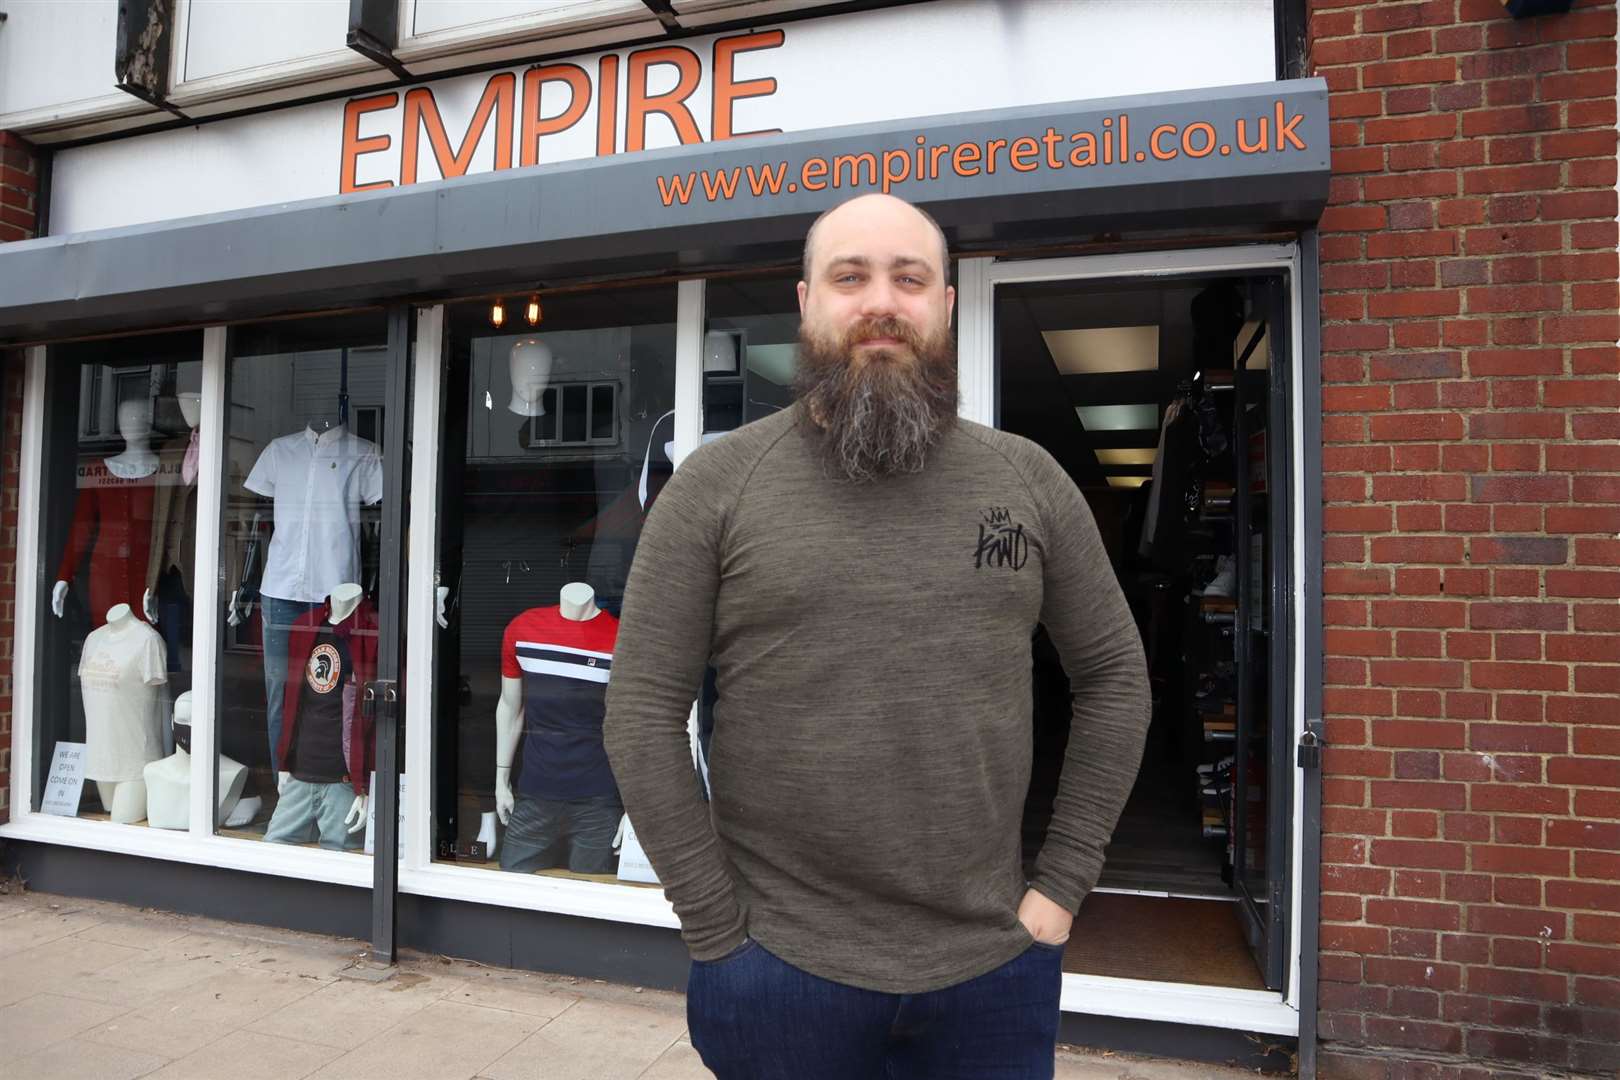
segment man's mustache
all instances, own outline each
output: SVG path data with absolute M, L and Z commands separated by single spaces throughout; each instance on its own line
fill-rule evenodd
M 901 343 L 915 355 L 921 353 L 922 343 L 921 335 L 908 323 L 894 316 L 880 316 L 861 319 L 846 329 L 840 344 L 846 351 L 869 341 L 880 339 L 891 339 Z

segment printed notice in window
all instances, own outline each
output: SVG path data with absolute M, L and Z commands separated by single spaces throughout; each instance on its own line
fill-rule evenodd
M 58 741 L 56 745 L 40 808 L 41 813 L 72 817 L 77 815 L 84 781 L 85 755 L 85 743 Z

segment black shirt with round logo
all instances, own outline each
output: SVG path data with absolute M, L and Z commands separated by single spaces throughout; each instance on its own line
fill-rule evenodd
M 353 679 L 351 658 L 346 640 L 333 632 L 329 625 L 323 625 L 315 638 L 301 676 L 305 683 L 299 698 L 289 769 L 296 778 L 311 783 L 335 783 L 349 780 L 343 745 L 345 704 L 344 689 Z

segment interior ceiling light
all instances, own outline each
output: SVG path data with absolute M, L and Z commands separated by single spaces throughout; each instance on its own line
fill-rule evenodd
M 1043 339 L 1060 373 L 1067 375 L 1099 374 L 1156 370 L 1158 366 L 1159 344 L 1159 327 L 1155 325 L 1043 331 Z
M 542 318 L 542 312 L 540 300 L 537 294 L 531 294 L 526 304 L 525 313 L 526 320 L 530 326 L 538 326 Z
M 1088 431 L 1120 431 L 1157 429 L 1159 422 L 1157 405 L 1152 403 L 1137 404 L 1082 406 L 1076 406 L 1075 411 Z
M 506 315 L 503 298 L 497 298 L 492 305 L 490 312 L 490 320 L 492 325 L 496 328 L 501 328 L 504 324 Z
M 1100 464 L 1107 466 L 1132 466 L 1153 465 L 1156 455 L 1156 448 L 1098 448 L 1094 452 Z
M 1145 484 L 1149 478 L 1138 476 L 1108 476 L 1107 480 L 1109 487 L 1122 488 L 1138 488 Z

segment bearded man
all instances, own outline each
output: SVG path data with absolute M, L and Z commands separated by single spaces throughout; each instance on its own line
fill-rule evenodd
M 1150 701 L 1141 643 L 1084 499 L 1060 466 L 1033 442 L 958 419 L 946 240 L 934 220 L 898 198 L 870 194 L 832 209 L 812 226 L 805 245 L 797 404 L 696 450 L 666 485 L 648 518 L 629 579 L 607 700 L 606 745 L 630 817 L 680 921 L 693 962 L 687 987 L 690 1037 L 720 1080 L 830 1080 L 1052 1077 L 1064 946 L 1074 914 L 1098 878 L 1104 850 L 1139 766 Z M 1047 839 L 1028 881 L 1021 868 L 1020 829 L 1032 758 L 1031 636 L 1044 623 L 1074 688 L 1072 731 Z M 708 802 L 693 775 L 687 714 L 708 663 L 718 672 Z

